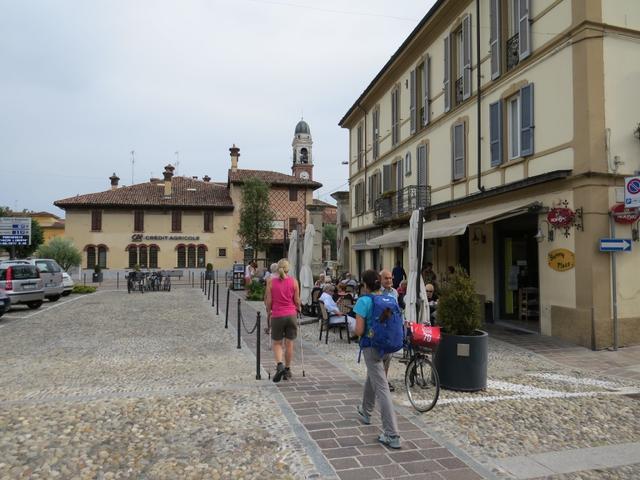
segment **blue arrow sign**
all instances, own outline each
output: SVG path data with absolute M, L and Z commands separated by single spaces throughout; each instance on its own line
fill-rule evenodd
M 600 248 L 599 248 L 601 252 L 630 252 L 631 250 L 632 243 L 631 239 L 605 238 L 600 239 Z

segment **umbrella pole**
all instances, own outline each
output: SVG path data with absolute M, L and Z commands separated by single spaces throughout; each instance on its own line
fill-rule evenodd
M 419 212 L 419 218 L 417 232 L 417 254 L 418 266 L 416 290 L 416 310 L 417 308 L 416 317 L 417 323 L 422 323 L 421 318 L 422 307 L 421 288 L 420 290 L 421 282 L 421 277 L 422 261 L 424 240 L 423 239 L 423 231 L 424 209 L 420 207 Z

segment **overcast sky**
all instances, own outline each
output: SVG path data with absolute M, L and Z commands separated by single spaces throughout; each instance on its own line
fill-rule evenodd
M 131 151 L 135 151 L 133 183 L 147 182 L 150 176 L 160 176 L 165 164 L 179 162 L 178 175 L 210 175 L 215 181 L 225 181 L 230 162 L 228 148 L 234 143 L 241 148 L 240 167 L 290 172 L 294 128 L 301 116 L 309 123 L 313 139 L 314 178 L 325 185 L 319 192 L 320 199 L 332 201 L 330 192 L 346 188 L 347 168 L 340 163 L 348 157 L 347 133 L 336 124 L 432 5 L 434 0 L 290 0 L 56 0 L 0 0 L 0 68 L 0 164 L 0 204 L 15 209 L 44 210 L 63 215 L 52 202 L 73 195 L 107 190 L 113 171 L 121 178 L 120 185 L 132 184 Z

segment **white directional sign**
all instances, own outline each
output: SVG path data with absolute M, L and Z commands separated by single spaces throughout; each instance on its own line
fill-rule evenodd
M 634 177 L 626 177 L 625 179 L 624 204 L 626 208 L 640 208 L 640 177 L 636 176 Z
M 605 238 L 600 239 L 600 252 L 630 252 L 631 250 L 632 243 L 631 239 Z
M 0 246 L 9 246 L 13 245 L 22 246 L 31 244 L 31 219 L 28 217 L 0 217 Z

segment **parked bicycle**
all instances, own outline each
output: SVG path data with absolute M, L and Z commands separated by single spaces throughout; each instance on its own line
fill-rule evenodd
M 144 293 L 145 286 L 145 282 L 146 274 L 143 272 L 136 272 L 134 271 L 129 273 L 126 277 L 127 281 L 127 290 L 129 294 L 133 291 L 138 290 L 142 293 Z
M 440 390 L 440 383 L 437 371 L 432 361 L 431 356 L 440 339 L 440 327 L 434 327 L 422 324 L 411 323 L 407 329 L 405 340 L 405 350 L 408 363 L 405 372 L 405 385 L 409 401 L 414 408 L 421 413 L 429 411 L 436 405 Z

